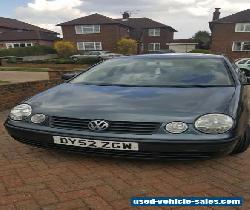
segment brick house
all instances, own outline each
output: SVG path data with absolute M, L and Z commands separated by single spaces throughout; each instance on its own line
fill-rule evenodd
M 138 53 L 152 51 L 156 51 L 165 49 L 169 49 L 166 43 L 172 42 L 174 34 L 177 31 L 171 27 L 158 22 L 152 20 L 148 18 L 130 18 L 128 13 L 126 11 L 123 15 L 123 18 L 119 19 L 114 19 L 98 14 L 94 14 L 63 23 L 57 25 L 62 27 L 63 39 L 75 43 L 79 51 L 105 50 L 110 51 L 115 51 L 117 42 L 123 38 L 131 38 L 137 40 L 138 44 Z
M 36 45 L 44 45 L 49 46 L 53 45 L 54 41 L 58 40 L 59 38 L 57 37 L 58 33 L 56 32 L 45 29 L 14 19 L 0 17 L 0 49 L 9 48 L 26 47 Z
M 223 54 L 233 59 L 241 58 L 246 57 L 250 57 L 250 9 L 245 10 L 222 18 L 220 18 L 220 8 L 216 8 L 213 16 L 213 20 L 209 24 L 212 33 L 211 36 L 212 41 L 211 46 L 211 52 L 218 54 Z

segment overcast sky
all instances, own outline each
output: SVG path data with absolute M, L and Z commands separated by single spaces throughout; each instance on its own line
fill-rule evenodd
M 10 0 L 0 0 L 0 16 L 14 18 L 36 25 L 61 32 L 59 27 L 55 27 L 56 24 L 94 13 L 100 13 L 115 18 L 120 17 L 123 11 L 131 11 L 133 17 L 147 17 L 171 26 L 178 31 L 175 35 L 175 38 L 190 38 L 193 34 L 199 30 L 205 30 L 209 31 L 208 23 L 212 18 L 212 14 L 215 7 L 221 7 L 221 17 L 229 15 L 236 12 L 250 8 L 250 0 Z

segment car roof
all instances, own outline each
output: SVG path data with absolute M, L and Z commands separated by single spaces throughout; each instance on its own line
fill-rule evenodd
M 250 58 L 241 58 L 236 61 L 238 62 L 239 61 L 246 60 L 250 60 Z
M 222 55 L 207 54 L 195 53 L 167 53 L 163 54 L 149 54 L 135 55 L 127 57 L 129 58 L 163 58 L 161 59 L 168 58 L 211 58 L 222 59 L 226 58 Z

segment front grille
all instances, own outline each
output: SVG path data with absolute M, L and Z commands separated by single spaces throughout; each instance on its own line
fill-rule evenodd
M 139 134 L 144 135 L 148 135 L 153 133 L 158 130 L 161 124 L 156 122 L 139 122 L 119 121 L 108 121 L 109 123 L 109 128 L 102 132 L 123 133 Z M 50 118 L 50 126 L 53 127 L 66 129 L 77 130 L 87 130 L 89 131 L 88 127 L 88 123 L 92 120 L 88 119 L 77 119 L 75 118 L 57 117 L 54 116 Z

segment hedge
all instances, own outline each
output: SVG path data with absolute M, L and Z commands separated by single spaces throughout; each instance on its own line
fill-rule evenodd
M 20 57 L 27 56 L 34 56 L 43 55 L 52 54 L 56 54 L 56 50 L 54 48 L 47 46 L 43 46 L 37 45 L 35 46 L 22 48 L 18 48 L 2 49 L 0 51 L 0 57 L 9 56 L 16 56 Z
M 90 58 L 82 58 L 76 61 L 76 63 L 81 64 L 86 64 L 93 65 L 98 63 L 102 61 L 102 59 L 100 58 L 94 58 L 88 57 Z
M 189 52 L 192 53 L 198 53 L 208 54 L 212 53 L 208 50 L 204 49 L 195 49 Z
M 33 61 L 25 62 L 28 63 L 45 64 L 43 63 L 48 64 L 84 64 L 93 65 L 100 62 L 101 61 L 103 60 L 99 58 L 83 58 L 76 61 L 72 60 L 74 59 L 66 58 L 59 58 L 55 59 L 51 59 L 45 60 Z

